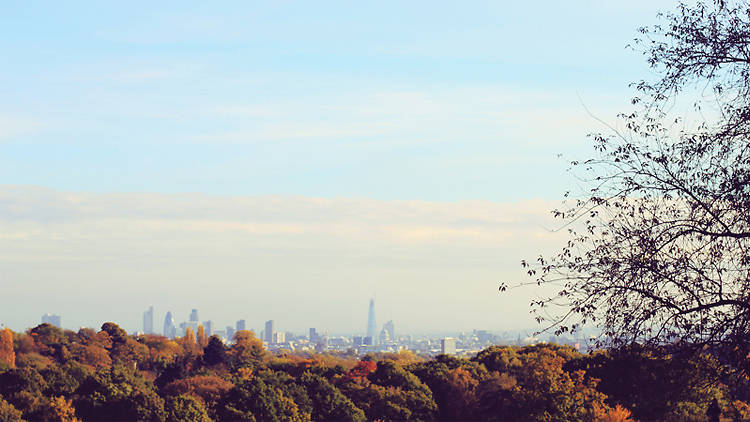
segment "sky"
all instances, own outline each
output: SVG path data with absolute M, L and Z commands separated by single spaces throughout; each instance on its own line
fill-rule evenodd
M 43 312 L 62 314 L 64 327 L 97 326 L 112 319 L 130 331 L 140 329 L 141 313 L 153 304 L 158 328 L 167 309 L 184 321 L 193 307 L 222 328 L 241 318 L 258 331 L 266 319 L 274 319 L 280 330 L 303 332 L 308 326 L 335 332 L 364 332 L 369 298 L 375 296 L 379 325 L 392 318 L 401 331 L 420 332 L 535 327 L 527 303 L 542 291 L 496 292 L 500 281 L 523 280 L 519 260 L 554 251 L 565 241 L 548 215 L 566 191 L 583 192 L 586 188 L 566 170 L 568 161 L 592 155 L 587 133 L 608 130 L 598 120 L 617 126 L 616 114 L 628 110 L 629 83 L 652 76 L 641 55 L 628 48 L 640 26 L 656 23 L 656 12 L 674 7 L 673 2 L 373 2 L 80 2 L 4 1 L 0 24 L 0 285 L 11 298 L 0 310 L 0 323 L 18 331 L 35 325 Z

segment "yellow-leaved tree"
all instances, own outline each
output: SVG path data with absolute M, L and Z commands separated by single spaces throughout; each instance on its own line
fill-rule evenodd
M 0 334 L 0 361 L 8 364 L 11 368 L 15 368 L 15 353 L 13 343 L 13 333 L 10 329 L 6 327 Z
M 197 343 L 203 348 L 207 347 L 208 342 L 208 338 L 205 332 L 204 325 L 200 324 L 197 329 Z
M 189 346 L 195 345 L 195 336 L 191 327 L 187 326 L 189 327 L 186 327 L 185 336 L 183 337 L 183 341 L 184 345 L 191 345 Z
M 81 420 L 75 416 L 75 409 L 72 404 L 72 400 L 68 399 L 67 400 L 62 396 L 57 397 L 53 397 L 50 402 L 50 406 L 54 415 L 54 419 L 53 420 L 61 422 L 81 422 Z

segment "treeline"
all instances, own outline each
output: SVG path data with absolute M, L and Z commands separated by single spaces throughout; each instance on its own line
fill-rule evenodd
M 130 336 L 114 323 L 105 323 L 98 332 L 87 327 L 75 332 L 44 324 L 19 334 L 7 329 L 0 332 L 0 421 L 307 421 L 423 420 L 550 421 L 707 420 L 706 410 L 716 398 L 727 421 L 750 416 L 750 384 L 744 373 L 728 371 L 709 356 L 674 356 L 638 348 L 612 352 L 602 351 L 584 355 L 571 348 L 554 345 L 490 347 L 469 360 L 442 355 L 428 361 L 409 352 L 372 355 L 359 359 L 350 355 L 269 354 L 251 331 L 239 331 L 229 346 L 216 337 L 188 335 L 174 340 L 154 335 Z

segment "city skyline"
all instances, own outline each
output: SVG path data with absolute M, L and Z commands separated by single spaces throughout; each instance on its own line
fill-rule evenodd
M 193 320 L 198 314 L 198 308 L 191 308 L 187 314 L 189 318 L 181 322 L 176 322 L 176 318 L 171 310 L 164 311 L 163 327 L 159 330 L 154 329 L 153 320 L 159 316 L 152 304 L 142 315 L 141 326 L 130 330 L 126 325 L 122 325 L 130 334 L 146 334 L 161 335 L 171 338 L 177 338 L 185 335 L 185 328 L 190 326 L 196 336 L 198 326 L 203 326 L 208 337 L 219 331 L 225 340 L 230 341 L 237 330 L 249 330 L 254 332 L 255 336 L 269 344 L 283 343 L 283 336 L 281 341 L 276 341 L 276 334 L 299 336 L 307 334 L 310 339 L 327 337 L 331 335 L 340 336 L 359 336 L 365 344 L 376 345 L 398 338 L 395 332 L 395 323 L 392 319 L 382 324 L 382 330 L 376 330 L 377 335 L 372 337 L 368 334 L 371 330 L 372 316 L 374 312 L 374 298 L 370 298 L 367 313 L 367 324 L 363 328 L 346 331 L 332 331 L 328 328 L 312 323 L 304 330 L 285 328 L 277 329 L 274 320 L 266 320 L 262 329 L 256 330 L 247 326 L 245 319 L 238 319 L 229 325 L 223 326 L 222 322 L 218 322 L 211 319 L 203 321 Z M 532 335 L 538 328 L 513 327 L 509 329 L 479 329 L 482 327 L 469 327 L 471 328 L 407 332 L 402 334 L 409 335 L 443 335 L 470 332 L 468 331 L 492 333 L 514 332 Z M 47 313 L 41 316 L 41 321 L 32 324 L 25 329 L 33 328 L 40 323 L 49 323 L 63 329 L 76 331 L 81 328 L 91 328 L 98 329 L 98 326 L 87 326 L 69 327 L 61 324 L 62 315 Z M 272 327 L 270 337 L 267 333 L 268 326 Z M 367 338 L 371 338 L 369 344 Z M 150 326 L 151 331 L 147 330 Z
M 143 194 L 111 195 L 64 193 L 41 189 L 22 199 L 25 188 L 0 188 L 0 197 L 15 210 L 17 222 L 4 226 L 6 235 L 23 237 L 22 229 L 29 224 L 41 224 L 76 236 L 66 243 L 66 253 L 86 255 L 86 266 L 71 266 L 57 258 L 59 251 L 45 240 L 25 238 L 22 249 L 36 249 L 35 260 L 46 264 L 34 267 L 8 262 L 4 276 L 27 282 L 10 284 L 7 290 L 19 300 L 7 305 L 13 310 L 3 323 L 14 329 L 28 329 L 45 311 L 63 314 L 70 327 L 96 326 L 106 321 L 119 320 L 130 332 L 141 327 L 141 312 L 129 312 L 129 306 L 145 309 L 153 303 L 159 315 L 168 308 L 187 321 L 192 306 L 209 312 L 215 322 L 234 321 L 241 315 L 258 329 L 269 316 L 298 331 L 307 330 L 307 319 L 314 317 L 319 325 L 335 331 L 356 331 L 367 317 L 360 304 L 368 299 L 361 291 L 378 292 L 380 317 L 400 321 L 400 327 L 417 333 L 450 329 L 534 327 L 533 318 L 528 314 L 529 292 L 516 291 L 513 297 L 496 292 L 500 281 L 524 277 L 519 261 L 556 246 L 560 235 L 549 230 L 555 223 L 548 211 L 558 205 L 552 201 L 527 201 L 515 204 L 476 202 L 439 203 L 416 201 L 274 199 L 209 196 L 195 194 L 163 197 Z M 115 307 L 98 300 L 99 290 L 86 287 L 103 281 L 120 300 Z M 60 291 L 54 298 L 25 289 L 32 280 L 38 289 Z M 132 263 L 116 272 L 111 271 L 114 256 Z M 18 254 L 17 244 L 3 256 Z M 258 303 L 244 297 L 267 297 Z M 56 281 L 65 273 L 66 283 Z M 117 210 L 113 221 L 109 210 Z M 54 212 L 45 209 L 52 202 Z M 355 242 L 349 233 L 358 234 Z
M 593 148 L 585 135 L 614 126 L 634 93 L 628 86 L 649 68 L 637 52 L 625 50 L 639 27 L 653 23 L 668 1 L 624 3 L 528 4 L 389 2 L 380 4 L 234 3 L 222 10 L 199 4 L 137 6 L 110 4 L 38 7 L 24 2 L 10 2 L 0 18 L 0 43 L 7 59 L 0 72 L 3 95 L 0 101 L 0 282 L 15 300 L 5 306 L 2 323 L 16 330 L 30 327 L 47 311 L 62 315 L 66 327 L 95 326 L 116 320 L 131 332 L 142 326 L 142 310 L 156 306 L 155 326 L 160 327 L 164 309 L 172 310 L 180 325 L 188 303 L 222 326 L 241 317 L 258 330 L 267 319 L 301 333 L 313 323 L 339 333 L 361 330 L 363 292 L 377 292 L 379 321 L 396 320 L 400 332 L 535 327 L 527 305 L 539 294 L 527 291 L 497 292 L 500 283 L 526 281 L 520 262 L 557 249 L 565 240 L 549 213 L 569 189 L 573 199 L 585 193 L 567 169 L 570 160 L 590 157 Z

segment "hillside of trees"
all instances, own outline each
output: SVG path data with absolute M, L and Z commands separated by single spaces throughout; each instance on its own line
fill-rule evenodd
M 98 331 L 85 327 L 74 333 L 45 323 L 21 333 L 0 330 L 0 421 L 318 421 L 413 420 L 550 421 L 708 420 L 706 412 L 714 398 L 723 410 L 722 419 L 733 420 L 750 417 L 750 383 L 745 375 L 720 366 L 710 354 L 678 356 L 639 347 L 582 354 L 569 347 L 547 344 L 522 347 L 496 346 L 485 349 L 469 360 L 442 355 L 434 359 L 424 359 L 406 350 L 396 354 L 369 355 L 359 359 L 352 355 L 318 355 L 270 354 L 251 331 L 239 331 L 227 346 L 217 337 L 208 337 L 200 331 L 174 340 L 155 335 L 130 336 L 115 323 L 107 322 Z

